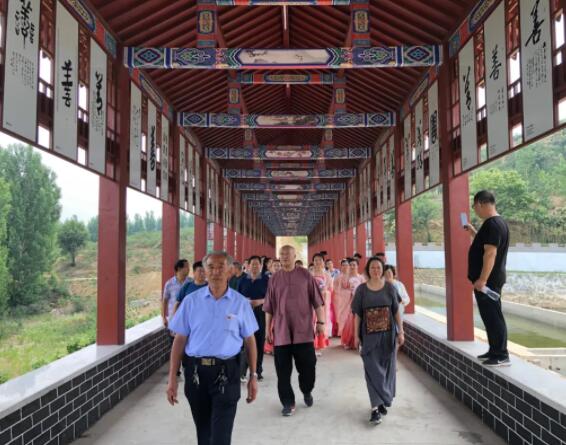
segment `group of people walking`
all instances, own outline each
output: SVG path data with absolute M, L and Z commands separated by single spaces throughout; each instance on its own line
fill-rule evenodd
M 259 381 L 263 380 L 263 353 L 272 350 L 277 378 L 277 389 L 284 417 L 295 413 L 296 397 L 291 382 L 293 362 L 298 373 L 300 390 L 306 407 L 313 407 L 317 354 L 330 344 L 330 337 L 339 337 L 344 348 L 358 351 L 361 356 L 371 409 L 369 423 L 378 425 L 395 398 L 397 349 L 404 344 L 403 309 L 411 301 L 405 287 L 397 280 L 395 266 L 386 264 L 384 252 L 367 259 L 362 275 L 359 270 L 361 255 L 341 260 L 339 270 L 319 252 L 312 257 L 312 268 L 306 269 L 297 261 L 295 249 L 289 245 L 281 247 L 277 261 L 253 255 L 242 264 L 236 263 L 224 252 L 212 252 L 193 266 L 194 280 L 188 279 L 188 262 L 180 259 L 175 266 L 175 276 L 164 286 L 162 320 L 173 336 L 167 397 L 171 404 L 177 403 L 177 380 L 182 363 L 185 383 L 184 391 L 190 405 L 200 445 L 222 445 L 231 443 L 231 435 L 242 383 L 247 383 L 247 403 L 253 402 L 257 397 Z M 493 196 L 483 194 L 474 198 L 474 210 L 485 222 L 478 234 L 470 224 L 465 227 L 474 237 L 469 256 L 469 279 L 473 282 L 478 305 L 488 333 L 490 348 L 483 358 L 486 365 L 508 363 L 506 329 L 500 303 L 486 297 L 485 292 L 500 291 L 505 279 L 504 269 L 508 237 L 505 223 L 495 211 Z

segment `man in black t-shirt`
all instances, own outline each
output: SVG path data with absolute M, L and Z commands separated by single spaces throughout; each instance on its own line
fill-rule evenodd
M 509 365 L 509 355 L 507 349 L 507 328 L 502 311 L 501 298 L 492 298 L 485 293 L 488 289 L 500 295 L 506 280 L 506 261 L 509 244 L 509 230 L 506 222 L 496 211 L 494 194 L 483 189 L 474 196 L 473 209 L 477 216 L 484 221 L 478 232 L 470 223 L 464 227 L 474 238 L 468 254 L 468 279 L 474 284 L 474 292 L 480 314 L 486 329 L 489 345 L 489 351 L 477 357 L 484 360 L 483 364 L 487 366 L 498 366 Z

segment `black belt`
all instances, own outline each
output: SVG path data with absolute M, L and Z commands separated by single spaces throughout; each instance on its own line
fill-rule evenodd
M 186 356 L 189 361 L 198 365 L 208 367 L 225 365 L 233 362 L 238 360 L 239 355 L 226 359 L 222 359 L 214 357 L 196 357 Z

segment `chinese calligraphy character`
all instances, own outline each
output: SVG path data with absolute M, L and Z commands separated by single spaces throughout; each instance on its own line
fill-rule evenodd
M 103 75 L 97 71 L 95 72 L 96 82 L 96 98 L 97 112 L 99 116 L 102 114 L 103 108 L 103 100 L 101 96 L 102 85 L 103 79 Z
M 63 88 L 65 93 L 62 98 L 64 102 L 66 107 L 70 107 L 72 98 L 71 97 L 71 90 L 73 86 L 73 83 L 71 79 L 71 74 L 73 69 L 71 60 L 66 60 L 61 68 L 64 72 L 63 76 L 64 80 L 60 83 Z
M 153 124 L 153 126 L 151 126 L 150 145 L 150 168 L 152 171 L 155 170 L 156 166 L 156 128 Z
M 438 136 L 438 110 L 436 110 L 431 114 L 430 119 L 430 134 L 431 144 L 436 144 Z
M 500 69 L 502 65 L 498 58 L 498 45 L 496 44 L 492 52 L 492 64 L 491 71 L 489 77 L 494 80 L 498 80 L 499 79 Z
M 419 146 L 419 148 L 422 144 L 422 121 L 419 121 L 416 131 L 417 142 L 417 146 Z
M 34 42 L 35 24 L 30 22 L 30 15 L 33 10 L 31 5 L 31 1 L 25 2 L 25 0 L 20 0 L 21 4 L 20 9 L 15 12 L 15 31 L 17 35 L 21 35 L 23 38 L 24 49 L 25 48 L 26 40 L 29 36 L 29 42 L 33 44 Z
M 530 13 L 533 28 L 530 35 L 525 44 L 525 46 L 529 46 L 529 42 L 531 42 L 535 45 L 537 45 L 541 37 L 542 31 L 540 26 L 544 23 L 544 19 L 539 21 L 538 16 L 538 9 L 540 0 L 536 0 L 536 1 Z
M 467 72 L 463 77 L 465 84 L 466 106 L 469 112 L 471 110 L 472 100 L 470 88 L 470 82 L 471 66 L 468 66 Z

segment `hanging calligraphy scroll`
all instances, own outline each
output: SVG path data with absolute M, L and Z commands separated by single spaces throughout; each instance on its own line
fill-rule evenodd
M 195 183 L 195 214 L 201 216 L 201 178 L 200 155 L 196 151 L 194 146 L 190 147 L 190 151 L 193 152 L 194 158 Z
M 187 207 L 187 198 L 186 194 L 187 178 L 188 177 L 187 170 L 187 159 L 186 144 L 186 140 L 183 136 L 179 136 L 179 168 L 178 172 L 179 184 L 179 205 L 182 209 L 192 211 L 192 206 Z M 190 183 L 190 176 L 189 178 L 188 178 Z
M 462 161 L 462 170 L 465 171 L 475 166 L 478 162 L 477 137 L 476 114 L 476 89 L 474 63 L 474 40 L 472 39 L 464 46 L 459 55 L 459 76 L 460 98 L 461 151 Z
M 391 136 L 389 142 L 389 157 L 388 155 L 389 163 L 388 171 L 389 181 L 389 191 L 388 209 L 394 208 L 395 204 L 396 183 L 395 160 L 395 145 L 393 136 Z
M 2 127 L 31 141 L 36 141 L 37 125 L 37 96 L 40 5 L 40 1 L 24 2 L 17 0 L 9 0 L 6 24 L 6 39 L 4 81 L 4 94 L 2 111 L 3 115 Z
M 552 75 L 552 52 L 550 6 L 550 0 L 520 0 L 521 51 L 521 68 L 523 104 L 523 125 L 525 142 L 553 128 L 554 124 L 553 113 L 554 109 Z
M 505 21 L 505 6 L 503 1 L 486 21 L 484 26 L 486 95 L 488 140 L 488 154 L 490 158 L 509 150 L 509 128 L 507 82 L 507 67 Z
M 78 91 L 78 23 L 61 3 L 57 1 L 56 16 L 56 42 L 54 104 L 53 131 L 54 150 L 59 153 L 73 160 L 77 161 L 77 111 L 78 105 L 77 101 Z
M 106 54 L 95 41 L 91 38 L 90 49 L 90 73 L 89 92 L 90 96 L 89 113 L 89 134 L 88 157 L 88 166 L 102 174 L 105 174 L 106 148 L 106 127 L 107 105 L 107 58 Z
M 141 191 L 141 161 L 142 139 L 142 98 L 140 89 L 132 82 L 130 82 L 130 136 L 129 153 L 130 185 L 135 188 Z
M 415 107 L 415 188 L 417 194 L 423 192 L 425 187 L 424 178 L 424 107 L 423 100 L 420 100 Z
M 187 148 L 188 156 L 188 173 L 187 177 L 188 187 L 188 210 L 191 212 L 196 213 L 194 206 L 195 206 L 195 198 L 194 200 L 195 192 L 195 182 L 194 157 L 193 153 L 194 149 L 192 145 L 184 138 L 183 139 Z
M 161 134 L 162 136 L 161 153 L 160 159 L 161 163 L 161 178 L 160 189 L 161 199 L 167 201 L 169 193 L 169 146 L 170 142 L 169 133 L 169 122 L 166 117 L 162 115 L 161 119 L 162 127 Z
M 429 186 L 433 187 L 440 182 L 440 155 L 439 132 L 439 119 L 438 96 L 438 83 L 434 82 L 429 89 L 428 94 L 428 127 L 429 149 Z
M 404 199 L 406 200 L 410 198 L 412 194 L 412 144 L 413 146 L 411 126 L 412 117 L 410 113 L 404 120 L 403 152 L 404 158 Z
M 382 158 L 382 154 L 384 150 L 383 146 L 375 152 L 375 175 L 376 197 L 376 212 L 381 214 L 382 210 L 383 183 Z
M 146 192 L 152 196 L 156 196 L 156 177 L 157 161 L 156 154 L 158 141 L 157 140 L 157 121 L 156 108 L 152 101 L 148 99 L 147 130 L 147 152 L 146 175 Z

